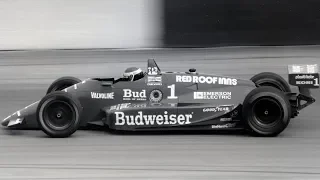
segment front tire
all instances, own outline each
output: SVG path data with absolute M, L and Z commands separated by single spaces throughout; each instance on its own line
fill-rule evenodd
M 288 125 L 290 121 L 291 113 L 291 106 L 289 101 L 286 97 L 284 93 L 278 89 L 273 87 L 258 87 L 250 92 L 246 97 L 243 104 L 243 116 L 246 127 L 252 135 L 257 136 L 276 136 L 282 132 Z
M 63 138 L 68 137 L 74 133 L 78 128 L 80 124 L 80 120 L 82 109 L 80 103 L 65 92 L 61 91 L 56 91 L 58 92 L 53 92 L 45 96 L 39 103 L 37 110 L 37 121 L 42 131 L 51 137 L 56 138 Z
M 55 91 L 60 91 L 73 85 L 81 82 L 81 80 L 77 78 L 69 76 L 64 76 L 66 77 L 62 77 L 56 80 L 51 84 L 47 90 L 46 94 L 48 94 Z

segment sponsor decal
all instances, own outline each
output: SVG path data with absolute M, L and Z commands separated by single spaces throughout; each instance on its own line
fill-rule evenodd
M 130 108 L 135 108 L 146 107 L 146 104 L 135 104 L 127 103 L 124 103 L 120 104 L 114 105 L 110 107 L 110 110 L 118 110 Z
M 229 106 L 219 106 L 217 107 L 204 108 L 203 111 L 204 112 L 220 112 L 224 111 L 229 112 L 231 107 Z
M 312 85 L 313 83 L 313 81 L 296 81 L 296 84 L 299 85 L 307 84 L 308 85 Z M 318 87 L 318 84 L 317 85 Z
M 238 111 L 236 110 L 232 112 L 231 112 L 230 116 L 233 117 L 239 116 L 238 115 Z
M 159 71 L 160 70 L 156 67 L 148 67 L 148 75 L 157 75 Z
M 114 92 L 110 93 L 101 93 L 91 92 L 91 98 L 94 99 L 114 99 Z
M 231 99 L 231 92 L 194 92 L 194 99 L 205 99 L 209 100 L 214 99 Z
M 295 79 L 312 79 L 316 76 L 310 75 L 299 75 L 295 76 Z
M 236 125 L 236 123 L 226 123 L 228 124 L 220 125 L 212 125 L 212 128 L 215 129 L 230 128 L 237 126 Z
M 146 99 L 146 90 L 143 90 L 139 92 L 132 91 L 131 89 L 123 89 L 124 94 L 123 96 L 123 100 L 140 100 L 145 101 Z
M 122 104 L 121 104 L 110 106 L 110 110 L 119 110 L 123 109 L 130 108 L 130 104 L 132 103 L 124 103 Z
M 315 73 L 318 73 L 318 65 L 316 64 L 299 64 L 301 65 L 295 64 L 297 65 L 290 65 L 288 66 L 289 72 L 289 74 L 306 73 L 309 74 Z
M 300 66 L 294 65 L 292 67 L 292 72 L 295 73 L 301 73 L 301 69 L 302 69 Z
M 297 86 L 304 85 L 306 87 L 312 88 L 317 87 L 315 88 L 319 87 L 319 74 L 317 73 L 313 74 L 289 74 L 289 83 L 292 85 Z
M 136 125 L 140 126 L 147 125 L 175 125 L 180 124 L 178 125 L 191 124 L 190 119 L 192 119 L 193 113 L 189 114 L 177 114 L 179 115 L 174 114 L 170 114 L 166 111 L 163 112 L 163 114 L 154 115 L 145 115 L 144 116 L 143 111 L 137 111 L 139 112 L 135 115 L 127 115 L 123 112 L 115 112 L 116 119 L 115 120 L 115 125 Z
M 305 75 L 296 75 L 295 78 L 297 80 L 296 83 L 297 85 L 301 85 L 305 84 L 312 85 L 314 84 L 315 86 L 319 86 L 318 78 L 317 78 L 313 75 L 309 75 L 303 74 Z
M 148 80 L 147 85 L 151 86 L 158 85 L 162 85 L 162 77 L 160 76 L 148 76 Z
M 157 103 L 161 101 L 163 96 L 162 92 L 161 91 L 156 89 L 157 90 L 152 90 L 150 94 L 150 101 L 153 102 Z
M 176 82 L 186 82 L 199 83 L 203 84 L 204 83 L 209 84 L 213 84 L 230 85 L 237 85 L 237 79 L 224 77 L 220 77 L 202 76 L 197 76 L 181 75 L 177 75 L 176 78 Z
M 232 118 L 220 118 L 220 121 L 223 122 L 227 122 L 232 121 Z

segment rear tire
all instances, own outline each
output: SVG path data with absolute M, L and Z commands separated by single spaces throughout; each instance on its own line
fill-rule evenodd
M 68 76 L 64 76 L 66 77 L 62 77 L 54 81 L 49 87 L 46 93 L 47 94 L 48 94 L 55 91 L 60 91 L 64 89 L 73 85 L 81 82 L 81 80 L 77 78 Z
M 82 110 L 80 103 L 65 92 L 61 91 L 56 91 L 58 92 L 53 92 L 45 96 L 39 103 L 37 110 L 37 121 L 42 131 L 51 137 L 56 138 L 63 138 L 68 137 L 74 133 L 79 127 Z
M 284 78 L 283 78 L 279 75 L 275 73 L 269 72 L 262 72 L 252 77 L 251 80 L 258 86 L 267 86 L 274 87 L 284 92 L 291 92 L 290 86 L 289 85 Z
M 290 121 L 291 113 L 291 106 L 289 101 L 283 92 L 276 88 L 272 87 L 258 87 L 250 92 L 246 97 L 243 104 L 243 118 L 247 129 L 252 135 L 259 136 L 276 136 L 282 132 L 288 125 Z

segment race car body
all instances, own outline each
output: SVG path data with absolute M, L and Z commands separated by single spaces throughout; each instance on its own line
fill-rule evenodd
M 11 128 L 39 128 L 52 137 L 66 137 L 71 135 L 81 126 L 92 124 L 104 126 L 117 130 L 137 131 L 148 130 L 201 130 L 224 129 L 248 129 L 258 134 L 267 136 L 279 134 L 285 129 L 290 119 L 297 115 L 299 111 L 315 101 L 308 92 L 309 88 L 318 88 L 317 82 L 308 85 L 308 89 L 304 88 L 300 89 L 306 94 L 292 93 L 285 81 L 274 74 L 264 74 L 263 78 L 256 76 L 249 80 L 219 75 L 199 73 L 193 68 L 186 72 L 162 72 L 154 60 L 149 59 L 146 73 L 139 79 L 132 81 L 125 78 L 91 78 L 83 81 L 70 77 L 64 77 L 57 80 L 49 87 L 47 95 L 40 100 L 14 113 L 3 120 L 2 125 Z M 306 100 L 308 104 L 300 105 L 300 100 Z M 316 73 L 314 79 L 320 75 Z M 302 87 L 306 85 L 296 85 Z

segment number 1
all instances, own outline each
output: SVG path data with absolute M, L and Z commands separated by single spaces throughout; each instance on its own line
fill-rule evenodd
M 314 78 L 315 84 L 313 85 L 318 86 L 319 86 L 319 81 L 317 77 L 315 80 Z
M 175 96 L 175 84 L 173 84 L 167 87 L 171 89 L 170 92 L 170 96 L 168 96 L 168 99 L 176 99 L 179 97 Z

